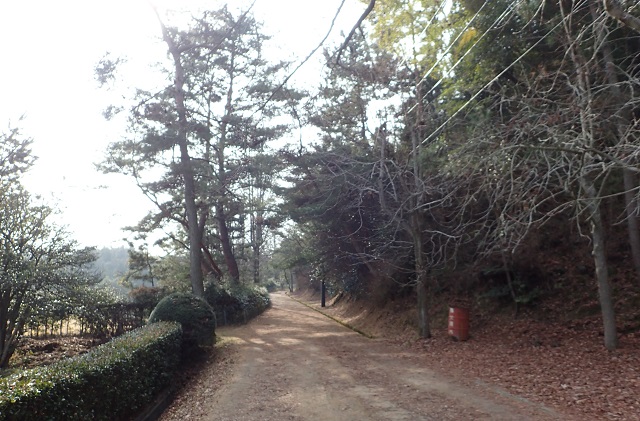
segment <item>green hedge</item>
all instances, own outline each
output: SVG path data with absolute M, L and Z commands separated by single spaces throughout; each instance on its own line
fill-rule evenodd
M 203 299 L 189 293 L 174 293 L 165 297 L 160 301 L 152 312 L 147 323 L 153 323 L 161 321 L 174 321 L 182 324 L 183 336 L 183 344 L 184 350 L 188 352 L 204 346 L 212 346 L 215 342 L 215 328 L 216 322 L 213 308 Z
M 26 370 L 0 380 L 0 420 L 124 420 L 133 417 L 154 400 L 158 393 L 169 385 L 179 363 L 182 331 L 179 323 L 164 323 L 151 324 L 134 330 L 92 350 L 86 354 L 60 361 L 49 366 Z
M 205 290 L 205 299 L 214 309 L 216 314 L 216 318 L 219 325 L 245 323 L 252 318 L 260 314 L 271 305 L 269 294 L 264 287 L 257 287 L 241 285 L 209 284 Z

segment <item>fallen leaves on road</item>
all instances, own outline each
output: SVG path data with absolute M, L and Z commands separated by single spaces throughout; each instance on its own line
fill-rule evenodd
M 236 352 L 236 348 L 227 339 L 227 342 L 217 343 L 215 348 L 202 355 L 199 360 L 192 364 L 187 365 L 185 369 L 176 380 L 180 383 L 178 392 L 170 405 L 160 417 L 158 421 L 169 421 L 199 419 L 207 418 L 208 413 L 204 403 L 209 401 L 217 390 L 224 385 L 226 381 L 231 374 Z
M 640 334 L 633 329 L 619 336 L 619 349 L 610 352 L 604 348 L 601 322 L 597 316 L 562 322 L 554 321 L 553 315 L 559 314 L 556 309 L 550 309 L 548 320 L 538 321 L 530 317 L 515 319 L 510 314 L 471 314 L 470 340 L 458 343 L 449 337 L 445 326 L 432 329 L 433 338 L 427 339 L 416 339 L 416 330 L 412 325 L 415 318 L 413 303 L 393 302 L 378 310 L 359 302 L 342 303 L 321 309 L 316 298 L 310 295 L 302 296 L 308 305 L 331 315 L 380 338 L 427 356 L 429 368 L 457 377 L 468 383 L 486 383 L 497 386 L 512 394 L 574 414 L 583 420 L 640 420 Z
M 472 332 L 472 338 L 465 342 L 455 342 L 442 330 L 435 331 L 433 339 L 404 341 L 405 345 L 416 351 L 426 353 L 436 369 L 447 372 L 454 372 L 465 379 L 473 378 L 493 383 L 513 394 L 563 410 L 567 408 L 586 419 L 603 420 L 640 420 L 640 338 L 635 334 L 624 335 L 620 340 L 620 348 L 614 351 L 607 351 L 604 347 L 598 329 L 594 323 L 588 328 L 536 322 L 529 320 L 516 320 L 508 322 L 502 321 L 498 324 L 493 323 Z

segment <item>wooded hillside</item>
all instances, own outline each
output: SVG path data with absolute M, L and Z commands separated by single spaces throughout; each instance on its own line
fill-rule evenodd
M 447 2 L 413 1 L 405 2 L 376 2 L 366 25 L 356 30 L 348 45 L 326 53 L 328 72 L 308 120 L 321 131 L 321 140 L 301 151 L 291 150 L 286 159 L 293 166 L 287 208 L 302 228 L 300 240 L 313 252 L 309 261 L 312 278 L 327 280 L 333 289 L 386 297 L 410 286 L 417 290 L 420 335 L 430 337 L 429 309 L 443 290 L 465 299 L 479 291 L 509 298 L 516 306 L 529 304 L 577 276 L 590 275 L 603 317 L 605 346 L 613 350 L 617 343 L 616 319 L 612 281 L 634 280 L 637 284 L 640 255 L 638 236 L 638 98 L 640 35 L 633 27 L 635 8 L 627 3 L 586 1 L 558 2 L 467 1 Z M 628 11 L 626 22 L 614 18 L 604 6 Z M 289 239 L 291 250 L 298 247 Z

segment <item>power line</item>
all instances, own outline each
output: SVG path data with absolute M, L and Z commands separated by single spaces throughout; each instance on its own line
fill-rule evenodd
M 322 47 L 332 32 L 338 17 L 346 1 L 347 0 L 342 0 L 339 7 L 332 20 L 329 29 L 326 34 L 316 47 L 311 51 L 279 85 L 273 90 L 271 94 L 268 98 L 253 114 L 254 115 L 259 112 L 263 110 L 269 102 L 273 99 L 277 92 L 279 92 L 300 68 Z
M 427 30 L 433 23 L 436 19 L 439 14 L 444 10 L 445 5 L 449 3 L 451 1 L 449 0 L 442 0 L 440 4 L 436 10 L 418 36 L 418 37 L 422 37 L 426 32 Z M 403 65 L 408 59 L 406 56 L 401 60 L 400 65 Z
M 561 25 L 563 24 L 565 19 L 561 19 L 558 23 L 536 42 L 497 75 L 493 78 L 479 90 L 442 124 L 437 128 L 426 138 L 420 143 L 423 145 L 429 141 L 454 118 L 470 104 L 487 88 L 501 77 L 543 41 Z
M 431 73 L 450 51 L 455 43 L 463 36 L 471 24 L 476 18 L 488 3 L 490 0 L 485 0 L 485 1 L 472 18 L 470 19 L 462 30 L 454 40 L 450 42 L 448 46 L 437 61 L 431 67 L 422 78 L 419 83 L 422 83 Z M 426 27 L 422 33 L 426 32 Z M 483 36 L 488 32 L 486 30 Z
M 509 5 L 469 48 L 465 52 L 454 64 L 448 71 L 448 74 L 455 70 L 458 66 L 482 40 L 487 36 L 489 32 L 497 26 L 501 21 L 507 17 L 507 13 L 515 9 L 524 0 L 521 0 L 517 3 Z M 453 46 L 464 33 L 475 19 L 483 8 L 488 4 L 489 0 L 486 0 L 478 11 L 467 24 L 464 29 L 460 33 L 456 39 L 452 41 L 441 56 L 432 67 L 428 70 L 419 83 L 422 83 L 432 72 L 436 67 L 446 56 Z M 439 86 L 442 84 L 444 76 L 441 77 L 421 98 L 421 102 L 429 95 Z M 408 111 L 409 112 L 413 111 L 418 105 L 416 102 Z

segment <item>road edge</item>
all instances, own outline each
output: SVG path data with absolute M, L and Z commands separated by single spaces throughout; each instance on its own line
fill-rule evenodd
M 289 293 L 285 291 L 285 295 L 291 299 L 317 312 L 339 324 L 369 339 L 375 339 L 375 336 L 363 331 L 352 325 L 324 312 L 321 310 L 309 304 L 294 297 Z

